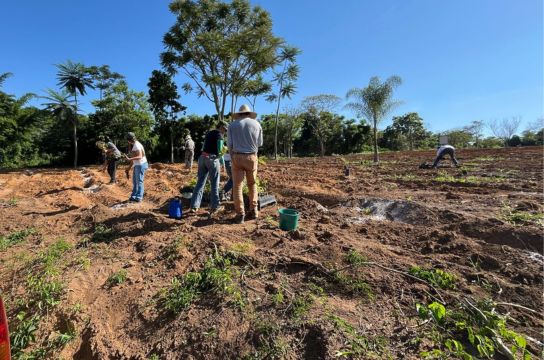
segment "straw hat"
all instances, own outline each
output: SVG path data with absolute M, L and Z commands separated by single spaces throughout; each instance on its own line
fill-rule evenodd
M 250 106 L 246 104 L 245 104 L 240 107 L 238 111 L 233 114 L 233 118 L 236 119 L 240 119 L 248 117 L 254 119 L 256 119 L 257 115 L 258 114 L 252 111 Z

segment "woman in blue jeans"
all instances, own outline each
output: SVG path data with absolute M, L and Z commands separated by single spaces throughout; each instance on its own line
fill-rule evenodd
M 206 135 L 202 152 L 198 160 L 198 168 L 197 183 L 193 191 L 191 202 L 191 213 L 195 213 L 200 207 L 205 185 L 209 174 L 211 183 L 210 200 L 210 209 L 209 216 L 210 220 L 219 210 L 219 187 L 221 155 L 223 146 L 223 136 L 226 131 L 227 124 L 223 121 L 220 121 L 215 130 L 209 131 Z
M 129 144 L 129 149 L 131 149 L 130 156 L 125 155 L 127 160 L 131 161 L 131 167 L 127 168 L 126 172 L 128 177 L 130 169 L 133 166 L 133 189 L 129 201 L 134 202 L 140 202 L 143 200 L 144 190 L 144 180 L 145 172 L 148 168 L 148 163 L 145 154 L 145 150 L 142 144 L 138 142 L 134 133 L 130 132 L 127 135 L 127 140 Z

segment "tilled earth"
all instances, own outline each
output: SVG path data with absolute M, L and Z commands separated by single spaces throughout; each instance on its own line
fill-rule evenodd
M 269 192 L 277 196 L 278 206 L 264 208 L 260 218 L 238 226 L 229 223 L 234 206 L 229 201 L 217 219 L 208 220 L 206 210 L 178 221 L 167 217 L 168 201 L 195 177 L 179 165 L 153 164 L 147 173 L 145 201 L 138 204 L 126 204 L 132 186 L 120 167 L 118 185 L 105 185 L 109 177 L 94 166 L 77 170 L 57 169 L 36 169 L 0 172 L 0 259 L 0 290 L 6 304 L 12 333 L 17 334 L 17 358 L 104 359 L 244 359 L 421 358 L 421 352 L 445 348 L 436 337 L 436 331 L 445 330 L 419 318 L 415 305 L 440 302 L 451 312 L 462 304 L 493 300 L 495 312 L 506 316 L 506 326 L 527 338 L 527 350 L 537 358 L 542 355 L 543 311 L 543 147 L 458 151 L 462 168 L 451 167 L 447 160 L 439 170 L 419 169 L 419 164 L 433 159 L 434 152 L 382 153 L 380 166 L 373 166 L 369 155 L 266 161 L 258 173 Z M 167 301 L 172 300 L 172 280 L 204 269 L 215 263 L 223 276 L 173 312 Z M 440 269 L 455 276 L 454 285 L 447 289 L 416 278 L 410 270 L 414 265 L 427 270 Z M 300 212 L 299 230 L 290 233 L 278 229 L 278 207 L 294 208 Z M 462 333 L 456 338 L 474 353 Z

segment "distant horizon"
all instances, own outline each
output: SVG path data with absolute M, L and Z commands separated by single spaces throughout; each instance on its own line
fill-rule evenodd
M 438 6 L 431 0 L 389 0 L 378 2 L 347 0 L 340 5 L 306 0 L 296 2 L 259 0 L 250 2 L 269 11 L 273 20 L 275 34 L 303 51 L 298 62 L 301 69 L 296 95 L 282 105 L 297 105 L 306 96 L 328 93 L 344 98 L 351 87 L 365 87 L 373 75 L 383 79 L 397 74 L 404 80 L 393 97 L 404 102 L 379 125 L 381 130 L 391 123 L 391 118 L 410 112 L 418 112 L 430 130 L 436 133 L 462 127 L 475 120 L 485 121 L 522 116 L 519 134 L 530 124 L 544 117 L 543 28 L 543 5 L 541 0 L 529 0 L 516 4 L 507 0 L 458 1 L 442 3 Z M 66 4 L 58 0 L 45 3 L 7 2 L 0 17 L 0 31 L 5 34 L 4 53 L 9 55 L 0 58 L 0 73 L 12 72 L 13 76 L 4 83 L 2 91 L 19 96 L 27 92 L 43 95 L 47 88 L 57 89 L 55 64 L 71 60 L 87 66 L 109 64 L 112 70 L 124 75 L 130 88 L 147 94 L 147 83 L 153 69 L 160 69 L 159 56 L 163 49 L 162 37 L 175 20 L 168 8 L 169 1 L 161 0 L 153 2 L 120 0 L 112 4 L 103 0 L 87 3 Z M 187 79 L 177 75 L 176 80 L 183 105 L 188 107 L 186 115 L 214 115 L 213 103 L 182 92 L 181 86 Z M 98 98 L 98 92 L 91 90 L 81 100 L 85 114 L 94 111 L 89 101 Z M 255 111 L 261 115 L 275 112 L 275 106 L 259 98 Z M 335 111 L 349 119 L 358 119 L 354 114 L 340 107 Z M 42 99 L 35 99 L 29 104 L 40 107 Z M 238 106 L 246 102 L 241 97 Z

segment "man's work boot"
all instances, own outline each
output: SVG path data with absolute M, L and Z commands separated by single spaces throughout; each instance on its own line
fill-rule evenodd
M 224 207 L 220 206 L 218 208 L 212 209 L 210 211 L 208 217 L 210 220 L 217 217 L 218 213 L 224 210 Z
M 259 216 L 259 211 L 255 209 L 252 209 L 251 211 L 250 209 L 246 217 L 249 220 L 253 220 L 258 218 Z
M 241 214 L 237 214 L 231 221 L 235 224 L 243 224 L 245 220 L 245 215 Z

